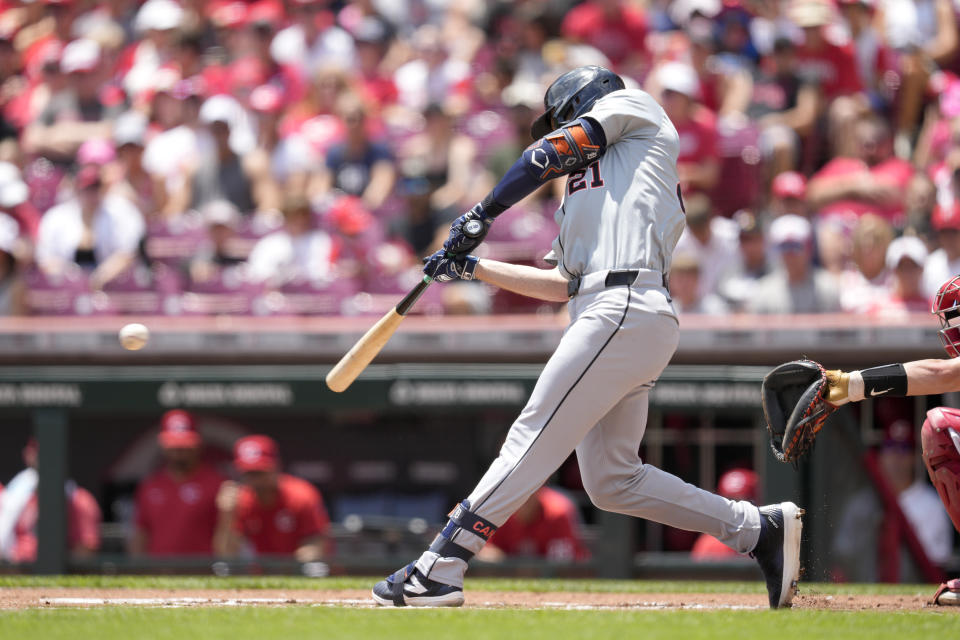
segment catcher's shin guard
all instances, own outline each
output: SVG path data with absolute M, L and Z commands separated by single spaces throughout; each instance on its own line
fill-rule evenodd
M 921 430 L 922 455 L 932 483 L 936 489 L 956 529 L 960 532 L 960 410 L 946 407 L 938 407 L 929 411 Z

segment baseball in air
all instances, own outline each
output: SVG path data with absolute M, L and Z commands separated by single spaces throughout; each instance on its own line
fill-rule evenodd
M 124 326 L 120 329 L 118 337 L 123 348 L 127 350 L 134 351 L 142 349 L 147 343 L 149 339 L 149 331 L 145 325 L 138 323 L 132 323 Z

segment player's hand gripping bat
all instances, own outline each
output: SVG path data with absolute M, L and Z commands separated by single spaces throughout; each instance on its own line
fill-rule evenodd
M 341 392 L 348 388 L 352 383 L 382 349 L 397 329 L 408 311 L 424 292 L 434 279 L 430 276 L 424 275 L 423 279 L 392 309 L 367 331 L 341 359 L 326 376 L 326 384 L 333 392 Z M 482 236 L 485 230 L 481 222 L 473 220 L 464 225 L 462 233 L 468 237 Z

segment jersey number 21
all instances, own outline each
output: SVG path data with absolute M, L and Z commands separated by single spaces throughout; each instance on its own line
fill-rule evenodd
M 589 188 L 598 188 L 604 186 L 604 182 L 600 174 L 599 161 L 595 161 L 589 165 L 586 169 L 579 170 L 570 174 L 567 184 L 567 194 L 571 195 L 581 190 Z M 592 178 L 587 184 L 586 175 L 589 170 Z

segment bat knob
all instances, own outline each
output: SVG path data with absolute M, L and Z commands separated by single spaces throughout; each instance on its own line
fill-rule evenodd
M 474 219 L 466 222 L 462 227 L 462 231 L 464 235 L 470 238 L 476 238 L 480 236 L 484 229 L 484 224 L 482 221 Z

